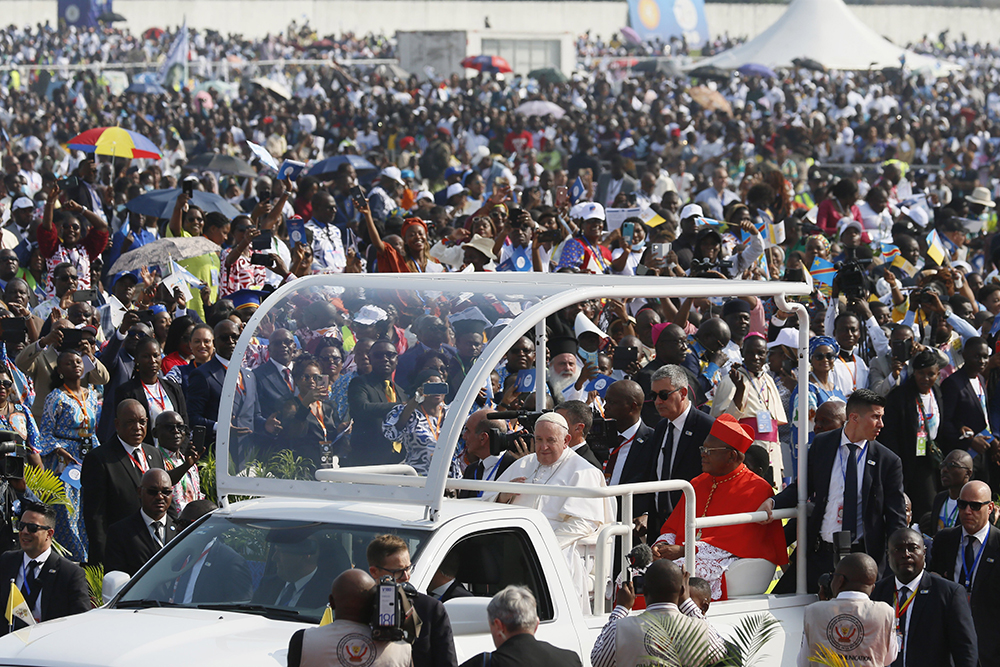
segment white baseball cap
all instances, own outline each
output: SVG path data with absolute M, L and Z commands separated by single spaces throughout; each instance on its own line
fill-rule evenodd
M 383 177 L 393 180 L 400 184 L 405 186 L 405 182 L 403 181 L 400 169 L 394 166 L 384 168 L 380 174 L 380 178 Z
M 459 183 L 454 183 L 449 185 L 446 192 L 446 199 L 449 199 L 455 195 L 468 191 Z
M 697 204 L 688 204 L 681 211 L 680 219 L 683 220 L 692 217 L 703 217 L 704 215 L 702 207 Z
M 30 209 L 34 208 L 34 202 L 30 198 L 23 196 L 16 198 L 11 207 L 11 210 L 14 211 L 25 209 Z
M 767 348 L 772 349 L 778 346 L 784 346 L 793 349 L 798 349 L 798 332 L 795 328 L 787 327 L 780 330 L 775 340 L 767 343 Z
M 595 219 L 606 220 L 606 217 L 604 207 L 600 204 L 591 202 L 584 203 L 579 212 L 579 217 L 585 220 Z
M 428 200 L 434 202 L 434 196 L 431 192 L 426 190 L 423 190 L 418 192 L 416 196 L 415 201 Z
M 376 306 L 370 305 L 364 305 L 353 318 L 354 322 L 363 326 L 370 326 L 380 321 L 387 319 L 388 315 L 384 310 Z
M 863 233 L 863 228 L 860 222 L 852 218 L 843 218 L 839 221 L 837 237 L 842 236 L 845 231 L 851 228 L 855 228 L 859 233 Z

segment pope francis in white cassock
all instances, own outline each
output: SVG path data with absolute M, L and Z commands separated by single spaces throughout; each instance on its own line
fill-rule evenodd
M 538 509 L 548 520 L 570 569 L 582 605 L 586 610 L 589 594 L 593 588 L 590 575 L 592 564 L 588 562 L 586 548 L 595 544 L 597 532 L 603 525 L 614 522 L 617 513 L 614 498 L 583 498 L 540 495 L 525 492 L 520 494 L 484 494 L 482 499 Z M 569 448 L 570 435 L 567 422 L 561 415 L 551 412 L 538 417 L 534 431 L 535 453 L 523 457 L 510 466 L 496 481 L 503 482 L 518 482 L 526 484 L 588 488 L 606 487 L 603 473 Z

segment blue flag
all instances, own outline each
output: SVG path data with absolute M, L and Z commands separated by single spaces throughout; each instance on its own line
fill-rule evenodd
M 588 392 L 595 391 L 603 398 L 611 384 L 614 382 L 613 378 L 603 374 L 599 374 L 593 379 L 585 385 L 584 390 Z
M 576 204 L 586 193 L 586 189 L 581 178 L 577 177 L 570 190 L 570 204 Z
M 284 160 L 279 169 L 277 176 L 278 180 L 287 180 L 296 181 L 301 173 L 305 168 L 305 163 L 293 160 Z
M 518 372 L 517 383 L 518 391 L 524 393 L 529 393 L 535 390 L 535 369 L 526 369 Z

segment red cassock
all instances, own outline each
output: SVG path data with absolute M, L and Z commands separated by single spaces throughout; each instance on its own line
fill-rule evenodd
M 696 517 L 715 516 L 756 511 L 762 503 L 774 494 L 770 484 L 741 464 L 737 470 L 721 479 L 704 473 L 692 480 L 696 501 Z M 763 558 L 779 566 L 788 564 L 787 548 L 781 522 L 776 520 L 768 524 L 748 524 L 707 528 L 702 530 L 699 540 L 724 550 L 739 558 Z M 672 533 L 676 535 L 675 544 L 682 545 L 684 541 L 685 498 L 683 497 L 661 529 L 661 534 Z

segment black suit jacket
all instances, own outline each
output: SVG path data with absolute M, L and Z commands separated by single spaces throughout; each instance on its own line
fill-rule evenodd
M 438 599 L 443 603 L 453 598 L 472 597 L 473 593 L 466 589 L 462 583 L 455 579 L 442 595 Z
M 488 663 L 484 654 L 480 654 L 463 663 L 462 667 L 521 667 L 530 666 L 559 667 L 578 667 L 582 664 L 579 656 L 574 652 L 558 648 L 546 642 L 537 640 L 533 635 L 525 633 L 512 636 L 508 639 L 495 651 L 489 654 Z
M 470 479 L 481 480 L 490 471 L 486 471 L 482 461 L 468 465 L 463 472 L 463 479 Z M 493 476 L 493 480 L 495 480 L 518 459 L 508 452 L 504 452 L 500 460 L 496 471 Z M 478 498 L 480 492 L 476 491 L 463 491 L 458 492 L 458 499 Z
M 253 592 L 251 573 L 245 559 L 230 547 L 217 539 L 206 555 L 193 589 L 191 603 L 202 603 L 244 601 L 251 599 Z M 175 591 L 172 580 L 166 595 L 180 602 L 186 592 L 193 569 L 193 563 L 179 577 Z M 196 557 L 203 547 L 194 552 Z
M 939 438 L 941 449 L 945 453 L 957 448 L 965 448 L 959 437 L 963 426 L 969 427 L 976 435 L 987 428 L 988 424 L 977 396 L 967 375 L 959 369 L 941 383 L 942 419 L 939 431 Z
M 916 456 L 916 436 L 921 423 L 917 402 L 919 393 L 913 375 L 901 385 L 891 390 L 886 398 L 884 421 L 885 426 L 878 440 L 901 459 L 905 491 L 911 499 L 914 517 L 918 519 L 930 510 L 939 485 L 939 461 L 930 454 L 930 442 L 926 456 Z M 939 410 L 943 407 L 941 391 L 935 385 L 932 392 Z
M 121 401 L 117 401 L 117 389 L 131 380 L 134 369 L 134 359 L 121 347 L 124 341 L 115 334 L 111 338 L 99 356 L 100 360 L 108 370 L 109 380 L 104 387 L 103 406 L 115 406 Z M 114 421 L 116 414 L 116 409 L 102 409 L 96 432 L 99 441 L 103 443 L 109 440 L 115 433 Z
M 413 607 L 423 624 L 420 632 L 412 647 L 412 658 L 414 667 L 457 667 L 457 657 L 454 644 L 452 628 L 444 605 L 436 599 L 422 593 L 418 593 L 413 602 Z
M 870 441 L 864 463 L 863 484 L 861 489 L 865 550 L 883 569 L 887 536 L 905 525 L 905 506 L 903 498 L 902 466 L 899 457 L 877 441 Z M 829 491 L 832 472 L 841 470 L 837 459 L 843 428 L 816 436 L 809 452 L 807 476 L 807 486 L 813 507 L 807 521 L 806 546 L 810 555 L 818 554 L 822 519 L 828 502 L 839 502 L 839 499 L 829 499 Z M 778 509 L 795 507 L 797 500 L 797 480 L 793 482 L 775 497 L 774 507 Z M 816 578 L 811 573 L 807 580 L 814 582 Z
M 41 620 L 45 621 L 85 612 L 92 608 L 86 576 L 82 568 L 60 555 L 53 549 L 37 576 L 41 586 L 40 607 Z M 15 579 L 23 563 L 23 551 L 17 550 L 0 554 L 0 576 L 4 583 Z M 7 634 L 9 625 L 5 622 L 0 624 L 0 636 Z M 28 626 L 20 620 L 15 618 L 14 625 L 15 630 Z
M 710 431 L 714 421 L 710 416 L 696 409 L 692 405 L 685 420 L 677 445 L 678 449 L 675 456 L 670 478 L 690 481 L 702 473 L 701 460 L 698 448 L 702 446 Z M 663 418 L 654 431 L 641 440 L 637 439 L 630 449 L 620 480 L 622 484 L 652 481 L 661 481 L 657 463 L 669 423 Z M 659 530 L 682 495 L 680 491 L 669 493 L 670 506 L 662 511 L 657 507 L 656 494 L 637 495 L 634 504 L 634 516 L 648 514 L 647 525 L 650 536 L 659 535 Z
M 88 563 L 95 564 L 103 562 L 108 530 L 110 526 L 138 511 L 140 504 L 137 488 L 140 484 L 141 475 L 116 434 L 101 446 L 90 451 L 84 459 L 81 471 L 82 499 L 82 510 L 89 542 Z M 148 467 L 164 469 L 163 455 L 155 448 L 143 443 L 142 448 Z
M 133 399 L 142 404 L 148 421 L 145 442 L 150 445 L 154 444 L 153 434 L 155 425 L 150 418 L 149 401 L 138 377 L 134 377 L 117 389 L 115 400 L 116 404 L 128 399 Z M 186 400 L 180 386 L 172 380 L 160 378 L 160 384 L 173 407 L 173 411 L 179 413 L 183 419 L 185 424 L 189 423 Z
M 354 423 L 351 435 L 351 450 L 346 465 L 356 466 L 397 463 L 403 459 L 402 454 L 393 451 L 391 442 L 384 437 L 382 428 L 386 415 L 396 405 L 387 401 L 383 383 L 373 379 L 370 374 L 353 378 L 348 386 L 348 398 L 350 410 Z M 391 383 L 396 395 L 397 402 L 404 402 L 406 397 L 395 383 Z
M 262 432 L 267 419 L 273 414 L 277 412 L 285 401 L 294 396 L 293 390 L 289 388 L 275 364 L 267 360 L 254 370 L 257 392 L 257 397 L 259 410 L 255 420 L 255 430 Z
M 108 530 L 104 558 L 105 571 L 121 571 L 133 576 L 161 547 L 153 538 L 141 514 L 137 511 L 130 516 L 111 525 Z M 180 532 L 170 515 L 167 515 L 161 520 L 164 524 L 164 545 Z
M 191 425 L 204 425 L 207 429 L 207 441 L 215 442 L 216 437 L 215 426 L 220 414 L 220 403 L 227 370 L 219 360 L 214 358 L 204 364 L 190 374 L 188 384 L 187 406 Z M 255 426 L 255 417 L 259 413 L 255 373 L 243 369 L 242 373 L 244 390 L 236 395 L 233 408 L 232 425 L 253 430 Z M 237 465 L 243 465 L 258 439 L 254 433 L 230 440 L 230 453 Z M 266 434 L 261 436 L 260 440 L 271 440 Z M 262 427 L 258 432 L 264 434 Z
M 313 577 L 306 585 L 295 606 L 301 608 L 322 608 L 328 603 L 332 582 L 340 573 L 320 566 Z M 259 604 L 274 605 L 277 601 L 286 584 L 287 583 L 276 575 L 271 575 L 264 578 L 253 596 L 252 601 Z
M 927 665 L 961 667 L 976 667 L 978 660 L 976 637 L 972 616 L 964 587 L 925 570 L 919 584 L 919 590 L 908 612 L 909 620 L 906 636 L 906 662 L 901 651 L 896 661 L 892 663 L 893 667 L 916 667 Z M 895 576 L 891 575 L 878 582 L 871 596 L 872 600 L 887 602 L 892 607 L 895 603 L 896 584 Z
M 599 469 L 603 470 L 603 466 L 589 444 L 585 442 L 579 449 L 574 450 L 576 454 L 582 457 L 589 463 Z
M 1000 625 L 1000 530 L 991 526 L 976 572 L 972 587 L 971 607 L 978 643 L 980 663 L 983 667 L 994 667 L 1000 665 L 1000 634 L 997 630 Z M 962 541 L 963 528 L 957 527 L 940 531 L 934 539 L 932 550 L 932 571 L 953 582 L 959 546 Z

